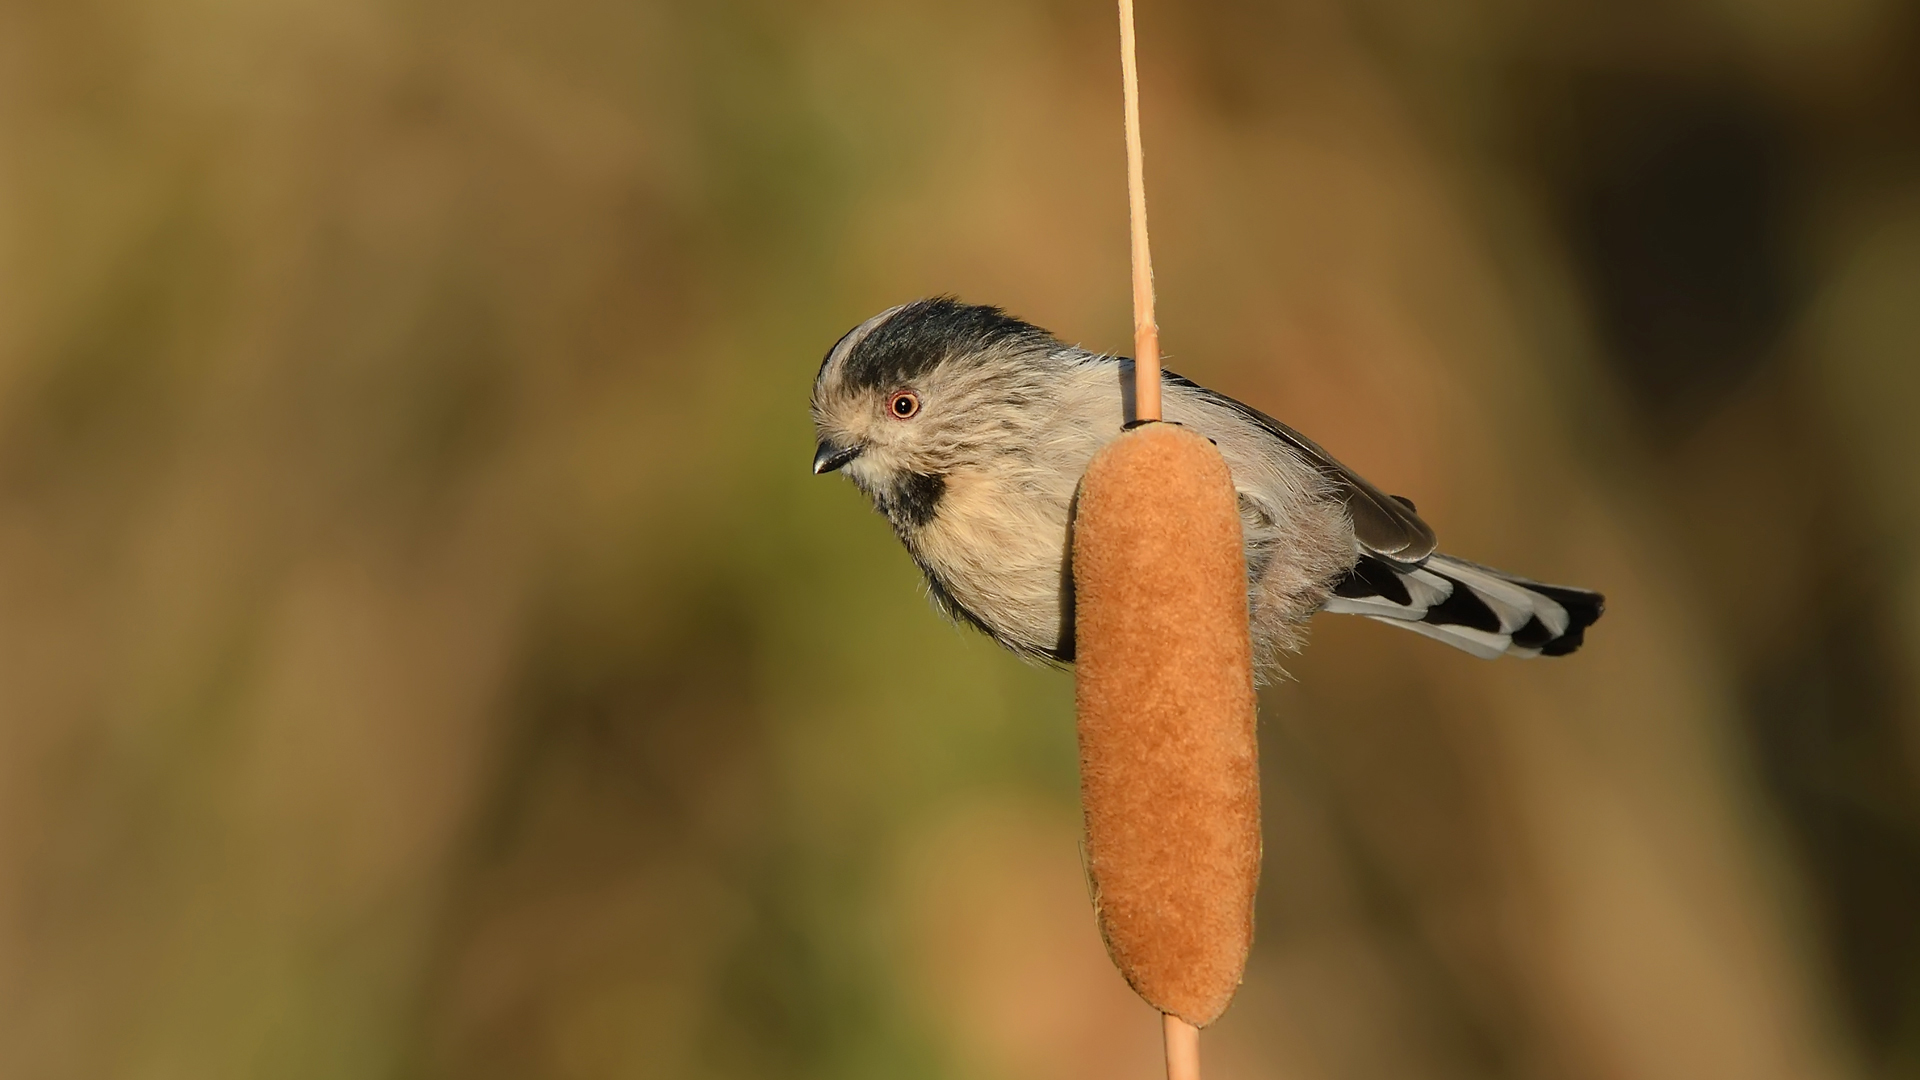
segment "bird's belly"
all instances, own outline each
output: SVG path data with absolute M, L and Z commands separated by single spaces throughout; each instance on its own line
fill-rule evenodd
M 947 593 L 1005 644 L 1025 652 L 1052 656 L 1069 627 L 1070 614 L 1066 606 L 1069 491 L 1058 495 L 1022 491 L 964 474 L 957 474 L 950 478 L 937 515 L 913 536 L 914 553 Z

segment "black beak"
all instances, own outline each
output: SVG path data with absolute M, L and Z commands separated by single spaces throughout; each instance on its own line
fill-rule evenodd
M 822 440 L 818 445 L 813 460 L 813 473 L 817 475 L 837 471 L 857 457 L 861 452 L 861 448 L 857 445 L 850 447 L 840 447 L 828 441 Z

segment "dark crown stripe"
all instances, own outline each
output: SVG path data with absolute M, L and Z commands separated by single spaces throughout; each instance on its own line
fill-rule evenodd
M 817 371 L 815 381 L 816 386 L 824 378 L 828 368 L 835 354 L 848 339 L 860 330 L 860 326 L 857 325 L 844 333 L 825 354 Z
M 993 307 L 965 304 L 947 296 L 911 302 L 856 343 L 844 363 L 843 384 L 854 390 L 888 390 L 916 382 L 949 357 L 976 353 L 1007 342 L 1044 344 L 1052 340 L 1045 331 Z

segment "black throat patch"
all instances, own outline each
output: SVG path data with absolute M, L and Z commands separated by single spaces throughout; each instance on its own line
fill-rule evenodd
M 878 507 L 899 532 L 920 528 L 930 523 L 936 515 L 946 487 L 945 477 L 937 474 L 909 474 L 894 488 L 875 497 Z

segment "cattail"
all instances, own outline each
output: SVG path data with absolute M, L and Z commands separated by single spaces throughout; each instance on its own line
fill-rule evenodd
M 1198 1030 L 1223 1013 L 1239 985 L 1251 941 L 1261 851 L 1258 767 L 1246 568 L 1237 497 L 1226 462 L 1206 438 L 1160 422 L 1160 356 L 1147 225 L 1132 1 L 1119 0 L 1135 314 L 1135 417 L 1144 425 L 1125 432 L 1092 460 L 1077 497 L 1072 542 L 1076 635 L 1076 699 L 1088 862 L 1098 921 L 1110 955 L 1132 988 L 1163 1014 L 1169 1080 L 1199 1080 Z
M 1124 434 L 1096 457 L 1082 483 L 1074 526 L 1073 567 L 1076 592 L 1077 702 L 1088 860 L 1099 920 L 1110 954 L 1131 986 L 1156 1008 L 1199 1028 L 1222 1014 L 1239 984 L 1251 938 L 1260 856 L 1258 765 L 1246 577 L 1236 496 L 1226 464 L 1207 439 L 1170 424 L 1149 424 Z

